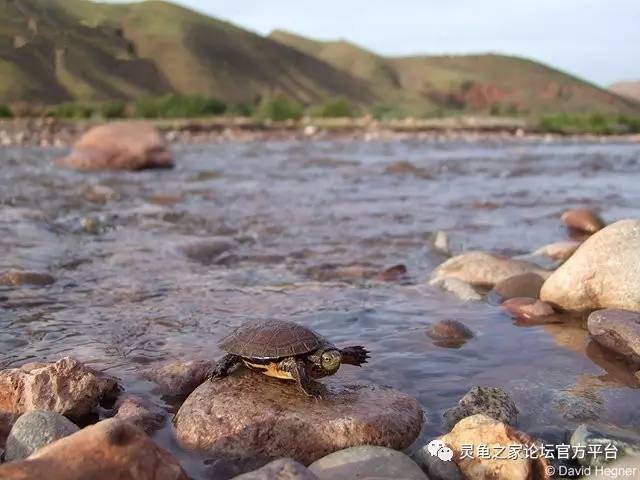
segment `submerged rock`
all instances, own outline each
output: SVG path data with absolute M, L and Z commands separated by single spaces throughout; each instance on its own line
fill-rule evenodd
M 206 380 L 215 366 L 215 362 L 207 360 L 194 360 L 192 361 L 174 361 L 159 363 L 145 368 L 142 372 L 143 377 L 157 384 L 161 393 L 164 395 L 176 397 L 185 397 Z
M 372 478 L 382 478 L 412 480 L 429 480 L 417 464 L 406 455 L 398 451 L 378 446 L 357 446 L 334 452 L 316 461 L 309 466 L 309 470 L 321 480 L 346 480 Z
M 131 394 L 127 394 L 119 397 L 115 407 L 116 413 L 114 418 L 127 421 L 139 427 L 147 433 L 151 433 L 161 427 L 166 416 L 166 412 L 161 408 L 142 398 Z
M 329 453 L 348 447 L 368 444 L 400 449 L 408 447 L 418 435 L 422 427 L 423 413 L 417 400 L 390 388 L 371 385 L 344 385 L 328 378 L 323 385 L 323 400 L 317 401 L 303 395 L 293 382 L 274 379 L 254 372 L 243 370 L 230 377 L 203 384 L 188 397 L 178 412 L 174 420 L 178 441 L 185 448 L 220 454 L 256 457 L 290 457 L 307 464 Z
M 318 480 L 318 477 L 303 465 L 291 459 L 283 458 L 271 462 L 257 470 L 234 477 L 232 480 Z
M 203 265 L 212 265 L 222 261 L 226 255 L 238 245 L 229 238 L 221 237 L 219 238 L 213 238 L 197 240 L 180 247 L 180 249 L 187 258 Z
M 619 460 L 626 457 L 635 457 L 640 461 L 640 434 L 635 432 L 608 425 L 595 423 L 582 424 L 573 432 L 570 442 L 575 451 L 579 452 L 578 460 L 583 466 L 591 465 L 592 466 L 603 465 L 614 460 Z M 584 452 L 592 445 L 596 447 L 590 447 L 591 451 Z
M 536 299 L 539 297 L 540 290 L 545 280 L 543 277 L 535 273 L 525 273 L 523 274 L 514 276 L 497 283 L 492 291 L 492 292 L 504 300 L 506 300 L 517 297 L 528 297 Z
M 64 167 L 85 170 L 138 170 L 158 168 L 172 168 L 174 165 L 171 153 L 164 139 L 156 129 L 149 124 L 138 122 L 113 122 L 91 128 L 76 142 L 72 151 L 69 155 L 58 160 L 57 164 Z
M 606 309 L 591 313 L 588 319 L 588 330 L 594 340 L 606 348 L 612 350 L 621 355 L 634 364 L 640 364 L 640 313 L 623 310 L 611 309 Z
M 56 441 L 37 451 L 25 460 L 8 463 L 0 466 L 0 478 L 6 480 L 44 479 L 51 480 L 114 480 L 188 480 L 186 475 L 177 461 L 170 453 L 160 448 L 138 428 L 128 423 L 112 419 L 108 419 L 83 429 L 76 433 Z
M 0 372 L 0 411 L 10 412 L 18 415 L 33 410 L 50 410 L 72 418 L 81 417 L 90 413 L 99 403 L 102 398 L 116 391 L 118 386 L 117 379 L 92 369 L 70 357 L 66 357 L 54 363 L 30 363 L 19 368 L 7 369 Z
M 498 283 L 509 278 L 526 273 L 535 273 L 546 278 L 549 272 L 540 268 L 536 264 L 520 260 L 509 259 L 479 251 L 471 251 L 451 258 L 437 267 L 433 274 L 433 278 L 449 277 L 459 279 L 472 285 L 492 288 Z
M 532 319 L 537 319 L 550 316 L 554 314 L 553 308 L 548 304 L 534 298 L 516 297 L 503 302 L 502 307 L 510 314 L 517 318 Z
M 587 311 L 606 308 L 615 308 L 640 311 L 640 236 L 640 220 L 623 220 L 610 225 L 588 238 L 574 254 L 546 280 L 541 290 L 540 299 L 564 310 L 577 311 Z
M 0 286 L 19 286 L 23 285 L 46 286 L 55 283 L 55 278 L 49 274 L 36 272 L 31 272 L 13 269 L 0 274 Z
M 455 425 L 452 431 L 440 439 L 453 451 L 453 459 L 467 479 L 478 480 L 543 480 L 549 478 L 546 470 L 547 464 L 545 459 L 541 458 L 536 459 L 528 458 L 523 451 L 525 447 L 530 447 L 534 442 L 532 438 L 525 434 L 514 429 L 506 424 L 482 414 L 478 414 L 465 418 Z M 503 452 L 509 450 L 512 446 L 520 446 L 520 451 L 516 459 L 512 459 L 496 454 L 496 448 L 504 448 Z M 479 446 L 489 446 L 489 456 L 479 454 Z M 461 453 L 467 445 L 472 445 L 473 451 L 471 455 Z
M 464 418 L 478 414 L 482 414 L 508 424 L 516 426 L 517 422 L 517 416 L 519 412 L 514 401 L 508 393 L 500 388 L 476 386 L 464 395 L 459 401 L 457 406 L 445 411 L 444 416 L 450 428 Z
M 427 335 L 434 340 L 437 345 L 447 347 L 451 346 L 452 347 L 460 346 L 473 337 L 473 332 L 465 325 L 459 321 L 451 320 L 441 320 L 432 325 L 427 331 Z
M 36 451 L 54 441 L 72 434 L 78 431 L 78 427 L 65 417 L 55 412 L 49 411 L 30 411 L 19 417 L 11 430 L 6 443 L 5 461 L 13 461 L 26 458 Z
M 450 293 L 463 302 L 482 301 L 482 296 L 469 284 L 456 278 L 440 277 L 432 279 L 429 283 L 430 285 L 438 287 L 445 291 Z
M 570 228 L 584 232 L 590 233 L 594 233 L 602 229 L 605 225 L 601 218 L 596 213 L 589 209 L 585 208 L 566 210 L 561 217 L 562 221 Z
M 372 280 L 388 282 L 393 282 L 401 280 L 407 276 L 408 271 L 405 265 L 399 264 L 386 269 L 375 276 Z

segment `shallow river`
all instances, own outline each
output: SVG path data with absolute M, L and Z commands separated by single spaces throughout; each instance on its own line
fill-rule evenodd
M 640 429 L 640 384 L 624 365 L 589 341 L 586 332 L 577 325 L 519 327 L 497 307 L 484 303 L 465 304 L 424 284 L 431 270 L 446 258 L 431 248 L 431 234 L 440 228 L 450 234 L 453 250 L 481 249 L 516 255 L 568 237 L 558 218 L 563 209 L 581 205 L 600 208 L 606 221 L 638 216 L 640 145 L 487 141 L 474 143 L 422 141 L 366 142 L 357 141 L 229 144 L 174 146 L 178 167 L 172 171 L 86 174 L 54 168 L 50 162 L 65 151 L 50 149 L 0 149 L 0 271 L 14 267 L 51 273 L 57 280 L 52 287 L 0 287 L 0 366 L 15 366 L 31 360 L 54 360 L 69 354 L 121 378 L 127 391 L 143 393 L 171 409 L 176 406 L 152 393 L 153 385 L 139 378 L 140 367 L 157 360 L 218 357 L 216 340 L 247 319 L 288 318 L 311 326 L 339 344 L 361 343 L 373 352 L 370 363 L 362 369 L 344 366 L 338 376 L 390 385 L 418 397 L 427 415 L 421 439 L 426 441 L 445 429 L 441 414 L 474 385 L 502 386 L 513 395 L 520 409 L 519 428 L 555 441 L 584 418 L 594 418 Z M 408 283 L 345 282 L 326 277 L 327 265 L 351 265 L 355 263 L 379 269 L 403 262 L 410 271 Z M 457 319 L 468 325 L 477 336 L 457 350 L 438 347 L 424 334 L 429 324 L 442 319 Z M 185 454 L 174 444 L 169 423 L 155 438 L 174 452 L 196 478 L 224 469 L 214 459 Z M 86 200 L 92 185 L 109 186 L 112 198 L 102 204 Z M 417 168 L 404 173 L 400 162 L 409 162 Z

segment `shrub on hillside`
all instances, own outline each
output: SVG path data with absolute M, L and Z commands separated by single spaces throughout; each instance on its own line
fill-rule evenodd
M 315 117 L 332 118 L 342 118 L 354 116 L 354 112 L 350 103 L 345 98 L 337 98 L 319 106 L 310 109 L 310 114 Z
M 12 113 L 11 109 L 8 106 L 4 105 L 0 105 L 0 118 L 10 118 L 13 116 Z
M 95 112 L 95 107 L 86 104 L 75 102 L 67 102 L 55 106 L 45 113 L 49 116 L 57 118 L 74 119 L 84 119 L 92 117 Z
M 160 97 L 149 97 L 138 100 L 134 106 L 133 115 L 137 117 L 148 118 L 188 118 L 212 116 L 223 114 L 226 110 L 226 104 L 216 99 L 196 95 L 190 96 L 185 96 L 171 94 Z
M 298 120 L 303 116 L 303 107 L 296 101 L 283 97 L 276 97 L 274 98 L 264 98 L 259 105 L 256 114 L 258 118 L 265 119 L 269 119 L 275 121 Z
M 127 106 L 126 102 L 119 100 L 113 100 L 104 102 L 100 105 L 98 109 L 100 116 L 106 119 L 123 118 L 127 115 Z

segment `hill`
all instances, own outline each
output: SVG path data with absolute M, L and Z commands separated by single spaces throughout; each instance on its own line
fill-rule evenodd
M 640 101 L 640 79 L 635 81 L 625 81 L 617 82 L 611 85 L 608 89 L 619 95 L 627 97 L 636 101 Z
M 131 100 L 170 93 L 181 95 L 200 95 L 221 100 L 230 105 L 255 104 L 264 96 L 280 94 L 308 105 L 339 98 L 358 108 L 384 114 L 419 116 L 456 113 L 535 114 L 566 112 L 637 112 L 640 107 L 633 101 L 533 61 L 501 55 L 383 57 L 346 41 L 320 42 L 282 31 L 264 37 L 231 24 L 166 2 L 154 0 L 128 4 L 104 4 L 83 0 L 0 0 L 0 104 L 19 102 L 55 104 L 71 101 Z

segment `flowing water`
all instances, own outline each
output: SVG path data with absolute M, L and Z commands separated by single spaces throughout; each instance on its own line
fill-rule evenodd
M 121 378 L 126 391 L 148 395 L 172 411 L 177 406 L 153 393 L 153 385 L 139 377 L 140 367 L 159 360 L 219 357 L 216 340 L 246 320 L 274 317 L 308 324 L 339 344 L 361 343 L 371 350 L 372 360 L 362 369 L 346 366 L 337 374 L 344 379 L 385 383 L 419 398 L 427 415 L 421 441 L 444 431 L 443 413 L 474 385 L 500 385 L 512 394 L 520 409 L 519 426 L 523 431 L 559 438 L 582 419 L 595 417 L 625 427 L 640 428 L 640 384 L 624 364 L 591 342 L 579 324 L 519 327 L 497 307 L 486 303 L 465 304 L 425 284 L 431 270 L 445 258 L 431 247 L 431 234 L 440 228 L 450 234 L 454 252 L 478 248 L 516 256 L 568 236 L 558 218 L 565 208 L 582 205 L 600 208 L 606 221 L 638 216 L 640 145 L 572 142 L 346 141 L 239 143 L 175 146 L 176 170 L 129 173 L 81 173 L 55 168 L 50 161 L 64 153 L 63 149 L 7 148 L 0 151 L 0 271 L 13 267 L 50 273 L 58 280 L 50 287 L 0 287 L 0 366 L 13 366 L 35 360 L 54 360 L 68 354 Z M 379 270 L 401 262 L 408 267 L 409 280 L 401 283 L 347 282 L 325 277 L 331 266 L 361 265 Z M 430 324 L 443 319 L 461 320 L 474 331 L 476 337 L 458 349 L 438 347 L 424 334 Z M 201 477 L 216 459 L 188 454 L 175 445 L 169 423 L 156 436 L 157 441 L 173 451 L 195 477 Z M 87 196 L 108 186 L 108 201 L 88 201 Z

